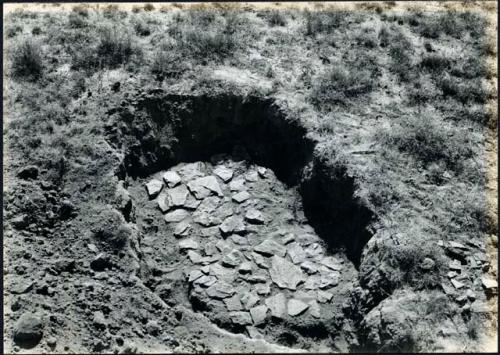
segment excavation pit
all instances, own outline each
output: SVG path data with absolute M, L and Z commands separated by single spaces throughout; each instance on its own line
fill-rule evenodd
M 332 167 L 325 161 L 315 157 L 315 142 L 306 137 L 306 130 L 295 120 L 286 116 L 272 100 L 232 96 L 212 97 L 164 95 L 152 94 L 138 101 L 133 111 L 119 111 L 121 123 L 110 130 L 109 141 L 127 153 L 117 175 L 132 182 L 129 187 L 135 202 L 135 221 L 142 229 L 143 280 L 154 291 L 165 296 L 165 301 L 173 305 L 182 304 L 204 314 L 216 324 L 231 331 L 244 333 L 251 337 L 266 337 L 280 343 L 291 334 L 298 339 L 310 338 L 302 346 L 307 347 L 308 341 L 336 333 L 342 322 L 342 305 L 357 282 L 357 267 L 363 247 L 370 237 L 367 228 L 373 216 L 354 196 L 354 180 L 347 175 L 343 167 Z

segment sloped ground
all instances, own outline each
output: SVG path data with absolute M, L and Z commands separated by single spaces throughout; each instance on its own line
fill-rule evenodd
M 491 344 L 491 322 L 496 320 L 496 182 L 496 111 L 491 108 L 496 99 L 496 45 L 491 44 L 491 33 L 496 33 L 495 5 L 428 4 L 428 9 L 390 3 L 383 5 L 358 5 L 331 12 L 319 3 L 311 13 L 298 10 L 272 12 L 249 8 L 185 11 L 179 7 L 121 12 L 114 8 L 65 10 L 9 13 L 5 16 L 4 141 L 4 343 L 8 351 L 47 352 L 222 351 L 226 352 L 311 350 L 322 351 L 480 350 Z M 149 200 L 145 184 L 167 172 L 198 161 L 205 163 L 201 174 L 215 178 L 223 194 L 197 199 L 193 182 L 179 173 L 191 201 L 225 200 L 233 216 L 202 216 L 196 210 L 184 216 L 196 232 L 183 236 L 182 221 L 166 223 L 156 200 Z M 246 181 L 248 201 L 234 201 L 230 183 L 257 172 L 257 181 Z M 266 279 L 252 288 L 260 300 L 247 310 L 248 297 L 240 297 L 241 311 L 234 295 L 245 294 L 250 277 Z M 283 286 L 279 264 L 299 269 L 295 290 Z M 317 272 L 291 260 L 293 242 L 302 248 Z M 268 268 L 257 265 L 256 248 L 274 235 L 278 240 L 261 255 Z M 250 264 L 250 275 L 231 267 L 232 260 L 244 257 Z M 227 184 L 212 169 L 221 164 L 234 171 Z M 324 274 L 338 276 L 338 286 L 320 288 Z M 257 225 L 244 218 L 249 211 L 262 213 L 265 222 Z M 242 162 L 231 150 L 238 143 L 250 154 Z M 271 308 L 286 302 L 286 315 L 280 319 Z M 214 276 L 230 286 L 208 290 Z M 212 256 L 206 253 L 207 242 L 222 242 Z M 242 224 L 224 221 L 230 217 L 243 224 L 246 234 L 228 231 Z M 305 288 L 316 275 L 320 276 L 318 290 Z M 230 154 L 225 162 L 210 160 L 217 152 Z M 329 302 L 320 302 L 320 290 L 333 294 Z M 303 235 L 310 235 L 314 242 L 303 245 Z M 201 230 L 211 229 L 212 233 L 203 238 Z M 285 243 L 291 233 L 296 240 Z M 271 219 L 268 214 L 288 217 Z

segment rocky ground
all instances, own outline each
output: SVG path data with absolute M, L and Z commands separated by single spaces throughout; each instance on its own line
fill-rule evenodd
M 142 250 L 151 264 L 151 272 L 162 277 L 148 279 L 148 286 L 162 297 L 166 303 L 184 303 L 222 327 L 235 332 L 243 332 L 252 338 L 265 338 L 275 343 L 284 336 L 286 328 L 299 329 L 305 340 L 291 339 L 292 345 L 314 341 L 317 332 L 333 332 L 336 325 L 333 320 L 342 314 L 342 307 L 357 279 L 357 270 L 341 251 L 327 252 L 324 242 L 307 223 L 298 194 L 278 180 L 270 169 L 251 165 L 243 160 L 239 162 L 216 157 L 217 165 L 199 162 L 174 167 L 167 172 L 162 172 L 146 183 L 149 196 L 146 195 L 142 180 L 129 189 L 141 208 L 136 211 L 137 224 L 144 226 L 143 232 L 154 230 L 144 241 Z
M 497 294 L 496 127 L 496 54 L 494 4 L 429 3 L 425 5 L 387 2 L 383 4 L 319 4 L 306 8 L 269 9 L 267 5 L 173 6 L 134 5 L 119 7 L 49 5 L 7 12 L 4 17 L 4 256 L 4 345 L 8 353 L 300 352 L 490 351 L 496 347 Z

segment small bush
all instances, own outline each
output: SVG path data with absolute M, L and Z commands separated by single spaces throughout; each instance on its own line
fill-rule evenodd
M 443 57 L 439 55 L 431 54 L 433 55 L 428 55 L 424 57 L 421 61 L 420 66 L 425 69 L 429 71 L 434 73 L 438 73 L 450 68 L 451 64 L 451 62 L 449 58 Z
M 381 260 L 385 260 L 394 271 L 387 275 L 392 285 L 391 289 L 397 289 L 405 285 L 411 286 L 418 290 L 425 290 L 438 288 L 441 282 L 440 275 L 445 269 L 446 263 L 446 259 L 439 250 L 433 247 L 431 243 L 409 241 L 405 244 L 387 244 L 384 249 L 384 254 Z M 427 257 L 433 261 L 433 267 L 429 270 L 422 269 L 422 264 Z
M 371 77 L 371 73 L 362 69 L 348 71 L 343 64 L 334 66 L 326 73 L 319 78 L 313 86 L 311 95 L 311 99 L 314 104 L 318 106 L 337 104 L 346 104 L 348 100 L 356 98 L 364 94 L 371 92 L 373 87 L 373 81 Z
M 380 31 L 378 37 L 380 46 L 383 47 L 387 47 L 390 43 L 391 38 L 389 30 L 386 26 L 383 26 Z
M 40 35 L 42 32 L 41 28 L 37 26 L 35 26 L 32 30 L 32 34 L 36 36 L 36 35 Z
M 88 7 L 85 5 L 80 4 L 73 7 L 72 10 L 75 14 L 79 15 L 79 16 L 87 18 L 89 15 Z
M 145 21 L 138 19 L 134 19 L 133 23 L 134 29 L 137 35 L 142 36 L 148 36 L 151 34 L 151 30 L 149 26 Z
M 173 19 L 178 23 L 169 28 L 169 34 L 178 42 L 178 47 L 182 52 L 186 56 L 195 58 L 204 62 L 207 60 L 220 60 L 232 56 L 245 40 L 240 36 L 241 30 L 244 26 L 244 22 L 237 12 L 233 11 L 224 12 L 221 17 L 216 10 L 190 10 L 187 17 L 179 16 Z
M 22 33 L 23 29 L 22 26 L 18 25 L 14 25 L 16 26 L 10 26 L 6 28 L 6 36 L 9 38 L 15 37 L 17 34 Z
M 195 27 L 200 27 L 204 28 L 208 27 L 216 22 L 217 17 L 218 13 L 214 10 L 191 10 L 188 12 L 189 18 L 189 22 Z
M 371 49 L 376 48 L 378 44 L 378 40 L 376 34 L 366 29 L 365 30 L 358 34 L 355 38 L 358 45 Z
M 232 35 L 224 33 L 212 31 L 201 31 L 198 29 L 189 30 L 184 33 L 183 48 L 189 52 L 193 56 L 199 59 L 201 58 L 220 59 L 224 58 L 232 54 L 236 46 L 236 43 Z
M 411 155 L 426 166 L 435 162 L 443 162 L 451 171 L 461 171 L 462 167 L 462 162 L 474 155 L 473 145 L 465 130 L 451 126 L 444 127 L 443 122 L 434 118 L 429 115 L 422 115 L 420 116 L 409 116 L 401 117 L 400 121 L 388 130 L 383 130 L 377 133 L 377 139 L 389 147 L 394 147 L 400 151 Z
M 486 22 L 483 16 L 469 12 L 463 12 L 448 11 L 440 15 L 434 14 L 428 14 L 421 16 L 417 30 L 421 35 L 427 38 L 437 39 L 443 35 L 447 35 L 457 39 L 463 38 L 468 33 L 471 37 L 476 39 L 484 35 L 484 30 L 486 26 Z
M 348 15 L 344 12 L 335 11 L 315 12 L 306 11 L 305 14 L 305 31 L 306 35 L 310 36 L 314 36 L 318 33 L 324 33 L 328 34 L 333 32 L 333 31 L 341 26 L 345 23 L 345 20 Z
M 70 13 L 68 17 L 68 24 L 70 28 L 76 29 L 80 29 L 86 27 L 88 24 L 84 17 L 83 17 L 77 13 Z
M 149 12 L 149 11 L 153 11 L 155 8 L 153 4 L 149 3 L 148 3 L 144 5 L 144 11 Z
M 152 74 L 156 76 L 157 79 L 161 81 L 165 78 L 177 78 L 181 76 L 185 71 L 187 69 L 186 64 L 182 57 L 182 53 L 177 50 L 174 45 L 170 44 L 164 44 L 154 55 L 152 64 L 151 65 L 151 70 Z
M 270 11 L 267 16 L 266 18 L 268 22 L 271 26 L 286 26 L 287 22 L 286 18 L 282 12 L 283 11 Z
M 398 75 L 399 79 L 404 82 L 409 81 L 415 73 L 411 73 L 411 65 L 412 67 L 411 57 L 413 53 L 413 45 L 403 34 L 399 32 L 395 32 L 391 37 L 391 42 L 389 46 L 389 55 L 391 58 L 391 71 Z
M 105 65 L 110 67 L 114 67 L 127 62 L 133 53 L 132 39 L 129 34 L 120 32 L 115 28 L 111 29 L 106 27 L 101 33 L 100 42 L 97 48 L 97 54 L 102 60 Z
M 41 49 L 40 45 L 31 39 L 27 39 L 14 47 L 12 55 L 12 72 L 14 77 L 23 78 L 30 80 L 37 80 L 42 76 L 43 68 L 43 62 L 41 54 Z
M 464 104 L 467 104 L 471 102 L 482 103 L 486 102 L 486 100 L 490 98 L 490 94 L 479 78 L 466 81 L 456 78 L 446 73 L 445 73 L 435 78 L 436 86 L 441 89 L 441 90 L 444 97 L 452 97 Z
M 119 6 L 117 5 L 112 4 L 107 6 L 107 7 L 103 9 L 103 16 L 108 19 L 113 20 L 118 20 L 126 18 L 129 14 L 125 11 L 123 11 L 119 10 Z
M 452 68 L 451 73 L 454 76 L 469 79 L 486 77 L 490 76 L 484 58 L 481 58 L 474 56 L 467 57 L 469 58 L 459 60 L 456 65 Z

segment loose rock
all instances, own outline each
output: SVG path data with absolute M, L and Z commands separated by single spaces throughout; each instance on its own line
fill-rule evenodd
M 154 198 L 159 194 L 163 187 L 163 183 L 160 181 L 156 179 L 152 179 L 154 180 L 149 181 L 146 185 L 147 192 L 150 198 Z
M 41 319 L 37 315 L 30 313 L 23 313 L 14 325 L 13 330 L 13 338 L 15 343 L 20 346 L 24 348 L 31 348 L 35 346 L 39 343 L 42 338 L 43 334 L 43 324 Z
M 272 239 L 267 239 L 253 248 L 255 252 L 268 256 L 271 256 L 276 255 L 282 257 L 286 256 L 287 249 Z
M 288 310 L 288 314 L 291 316 L 296 316 L 302 313 L 308 309 L 309 305 L 299 300 L 295 299 L 290 299 L 287 306 Z
M 176 186 L 177 185 L 181 182 L 181 178 L 177 173 L 172 171 L 167 171 L 169 172 L 165 172 L 162 176 L 163 180 L 167 186 L 167 187 L 171 188 Z
M 191 239 L 187 239 L 180 242 L 179 243 L 179 247 L 181 250 L 192 249 L 198 249 L 199 245 L 195 240 Z
M 231 267 L 235 267 L 239 265 L 243 260 L 243 256 L 239 250 L 233 249 L 232 251 L 227 254 L 224 255 L 222 259 L 222 265 Z
M 285 295 L 283 293 L 279 293 L 266 299 L 265 302 L 266 305 L 270 310 L 273 317 L 282 319 L 286 317 L 287 310 L 286 299 Z
M 241 300 L 246 310 L 248 310 L 255 306 L 260 300 L 260 298 L 255 294 L 251 292 L 247 292 L 242 295 Z
M 252 319 L 249 312 L 237 311 L 239 312 L 230 312 L 229 315 L 230 318 L 234 324 L 245 326 L 243 325 L 251 325 L 252 323 Z
M 219 227 L 222 233 L 227 235 L 228 234 L 235 233 L 239 234 L 245 232 L 246 228 L 242 218 L 239 216 L 232 216 L 227 218 L 223 221 L 223 222 Z
M 183 209 L 179 209 L 175 210 L 166 214 L 165 213 L 164 220 L 168 223 L 175 222 L 179 222 L 188 217 L 189 216 L 189 212 Z
M 218 281 L 218 282 L 211 286 L 206 290 L 207 295 L 210 297 L 217 299 L 223 299 L 229 297 L 231 297 L 235 292 L 233 286 L 223 281 Z
M 245 215 L 245 219 L 249 222 L 255 224 L 264 224 L 265 220 L 262 213 L 259 211 L 255 209 L 250 209 L 252 210 L 247 211 Z
M 233 176 L 233 172 L 231 169 L 227 168 L 224 166 L 219 166 L 214 169 L 213 173 L 220 178 L 226 183 L 231 180 Z
M 250 313 L 252 318 L 255 325 L 259 325 L 265 323 L 268 307 L 264 305 L 259 305 L 261 306 L 257 306 L 250 309 Z
M 274 283 L 276 283 L 279 287 L 284 288 L 288 288 L 292 290 L 296 289 L 297 285 L 305 280 L 305 278 L 300 268 L 293 264 L 283 258 L 277 256 L 273 256 L 271 266 L 269 272 Z
M 238 311 L 243 310 L 243 306 L 240 300 L 239 294 L 238 296 L 237 294 L 229 298 L 225 298 L 224 301 L 225 304 L 228 311 Z
M 290 258 L 294 264 L 299 264 L 305 260 L 305 252 L 301 246 L 297 243 L 292 243 L 287 247 L 287 252 Z
M 252 196 L 246 191 L 242 191 L 232 196 L 232 199 L 237 202 L 240 203 L 241 203 L 249 199 Z

